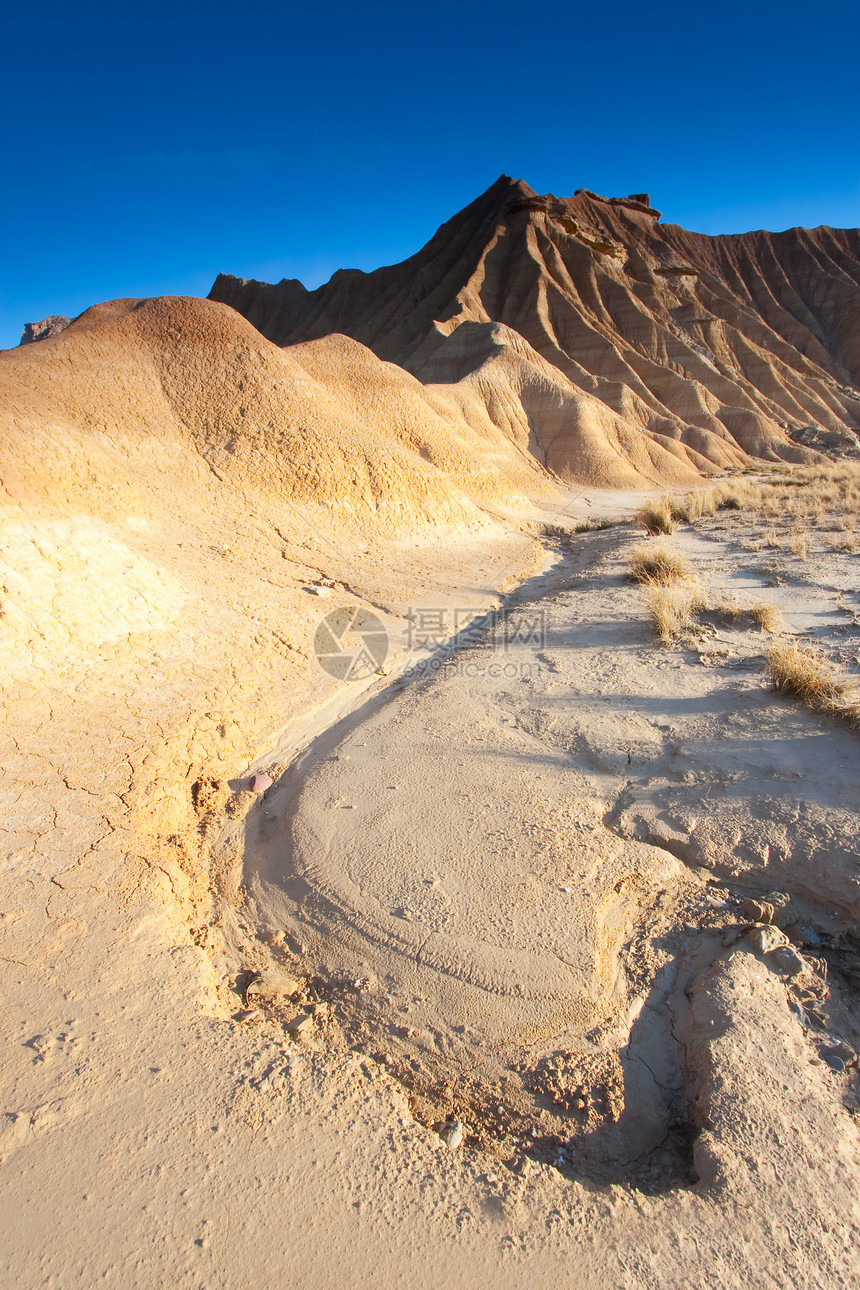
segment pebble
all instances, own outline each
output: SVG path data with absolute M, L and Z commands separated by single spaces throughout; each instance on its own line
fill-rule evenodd
M 774 906 L 766 902 L 760 902 L 750 899 L 745 899 L 741 907 L 741 912 L 754 923 L 762 925 L 774 923 Z
M 830 1057 L 837 1058 L 842 1061 L 845 1067 L 849 1067 L 858 1063 L 858 1055 L 848 1044 L 843 1041 L 837 1042 L 822 1049 L 822 1055 L 828 1061 Z
M 306 588 L 308 593 L 322 598 L 328 598 L 330 595 L 330 589 L 326 587 L 318 585 L 311 585 Z
M 241 1023 L 246 1024 L 255 1021 L 263 1020 L 262 1015 L 256 1008 L 239 1009 L 234 1015 L 233 1013 L 233 1019 Z
M 765 954 L 777 948 L 787 944 L 787 939 L 783 933 L 771 925 L 757 926 L 746 933 L 744 938 L 757 953 Z
M 294 1036 L 299 1036 L 304 1034 L 312 1028 L 313 1024 L 313 1018 L 306 1014 L 300 1014 L 291 1021 L 287 1023 L 286 1028 L 289 1033 Z
M 827 1055 L 824 1059 L 827 1065 L 835 1072 L 839 1073 L 843 1072 L 846 1068 L 845 1064 L 841 1058 L 835 1055 Z
M 803 972 L 806 967 L 805 960 L 795 949 L 788 945 L 780 945 L 768 952 L 768 958 L 776 964 L 779 970 L 790 976 L 796 976 Z
M 264 773 L 257 773 L 252 776 L 250 782 L 250 791 L 257 793 L 265 792 L 273 783 L 273 779 L 268 775 Z
M 279 972 L 272 970 L 265 970 L 255 974 L 246 988 L 245 993 L 246 998 L 256 997 L 267 998 L 274 998 L 290 996 L 296 993 L 300 987 L 296 980 Z
M 459 1121 L 455 1121 L 443 1130 L 442 1135 L 443 1139 L 451 1150 L 457 1150 L 462 1144 L 464 1137 L 464 1124 Z
M 774 911 L 773 921 L 778 927 L 783 928 L 795 920 L 792 914 L 791 899 L 787 892 L 774 891 L 767 894 L 764 902 L 772 906 Z

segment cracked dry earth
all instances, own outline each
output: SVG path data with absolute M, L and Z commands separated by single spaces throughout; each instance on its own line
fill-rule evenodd
M 859 799 L 856 732 L 771 694 L 763 674 L 767 637 L 735 622 L 706 621 L 680 646 L 657 644 L 641 591 L 626 579 L 627 554 L 641 537 L 622 527 L 572 539 L 566 555 L 422 678 L 393 674 L 318 711 L 303 743 L 292 729 L 274 739 L 258 709 L 255 744 L 226 725 L 217 764 L 202 757 L 220 713 L 165 759 L 146 762 L 156 689 L 130 687 L 129 755 L 102 784 L 72 778 L 70 753 L 110 766 L 96 739 L 115 737 L 117 673 L 87 723 L 58 696 L 65 724 L 39 726 L 45 774 L 66 779 L 38 831 L 58 854 L 54 826 L 81 840 L 80 859 L 49 869 L 39 890 L 8 887 L 19 903 L 6 905 L 10 1031 L 0 1142 L 3 1221 L 28 1236 L 2 1255 L 7 1285 L 277 1285 L 293 1273 L 305 1284 L 455 1285 L 629 1287 L 858 1285 L 857 1066 L 834 1069 L 825 1058 L 834 1045 L 860 1046 L 856 951 Z M 789 631 L 811 635 L 841 657 L 856 647 L 856 560 L 846 553 L 792 566 L 772 589 L 737 532 L 714 520 L 674 537 L 713 595 L 779 603 Z M 168 778 L 188 765 L 200 854 L 212 873 L 209 904 L 195 891 L 190 834 L 148 794 L 152 819 L 134 829 L 124 808 L 137 774 Z M 748 933 L 747 899 L 769 900 L 801 951 L 801 970 L 792 975 Z M 249 794 L 230 790 L 250 764 L 273 771 L 274 785 L 248 809 Z M 186 868 L 152 840 L 159 822 L 176 830 Z M 441 1136 L 457 1121 L 465 1135 L 456 1151 Z

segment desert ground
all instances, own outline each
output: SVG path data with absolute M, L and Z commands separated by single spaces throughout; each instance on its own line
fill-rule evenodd
M 810 506 L 819 485 L 780 476 L 726 482 L 740 501 L 649 538 L 635 517 L 644 495 L 576 490 L 538 541 L 519 534 L 505 554 L 460 545 L 432 583 L 414 555 L 364 605 L 385 623 L 392 649 L 380 673 L 340 685 L 317 669 L 289 698 L 294 717 L 242 743 L 200 708 L 170 767 L 139 738 L 124 745 L 128 780 L 154 761 L 141 802 L 128 802 L 129 782 L 109 783 L 104 745 L 120 738 L 91 701 L 58 682 L 29 741 L 7 721 L 11 765 L 30 782 L 38 765 L 49 848 L 29 845 L 4 903 L 7 1048 L 3 1072 L 2 1182 L 7 1284 L 232 1286 L 259 1284 L 523 1284 L 603 1286 L 849 1285 L 857 1283 L 858 812 L 857 741 L 850 690 L 824 713 L 772 689 L 767 652 L 774 639 L 812 645 L 835 676 L 858 666 L 857 532 L 844 485 Z M 206 746 L 223 750 L 195 782 L 193 826 L 176 823 L 171 847 L 119 860 L 119 835 L 149 810 L 165 825 L 157 784 Z M 643 547 L 680 556 L 698 607 L 666 642 L 632 566 Z M 165 722 L 181 697 L 132 679 L 103 668 L 100 685 L 112 710 L 119 690 Z M 312 623 L 355 596 L 315 581 L 305 591 Z M 79 860 L 90 796 L 104 801 L 103 827 Z M 205 890 L 190 847 L 195 832 L 217 878 Z M 249 791 L 253 774 L 268 774 L 271 787 Z M 417 643 L 415 621 L 439 628 Z

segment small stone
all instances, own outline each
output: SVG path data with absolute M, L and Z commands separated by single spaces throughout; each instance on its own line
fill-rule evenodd
M 843 1041 L 839 1041 L 835 1044 L 829 1045 L 822 1050 L 822 1054 L 827 1061 L 831 1056 L 840 1059 L 846 1068 L 854 1065 L 858 1063 L 858 1055 L 848 1044 Z
M 262 1020 L 262 1015 L 256 1008 L 247 1008 L 239 1010 L 233 1014 L 233 1019 L 244 1024 Z
M 292 1036 L 297 1037 L 307 1033 L 313 1026 L 313 1017 L 303 1013 L 297 1016 L 287 1023 L 286 1029 Z
M 728 931 L 723 937 L 722 942 L 723 947 L 729 948 L 737 943 L 740 938 L 741 933 L 737 930 Z
M 741 906 L 741 912 L 753 922 L 760 925 L 771 924 L 774 920 L 774 906 L 769 903 L 746 899 Z
M 787 943 L 787 939 L 783 933 L 771 925 L 757 926 L 746 933 L 744 938 L 757 953 L 765 954 Z
M 442 1133 L 443 1139 L 451 1150 L 457 1150 L 462 1144 L 464 1137 L 464 1125 L 459 1121 L 454 1121 L 453 1123 L 446 1126 Z
M 296 993 L 300 987 L 298 982 L 292 978 L 274 970 L 265 970 L 255 974 L 245 990 L 246 999 L 254 996 L 264 998 L 276 998 L 290 996 Z
M 249 785 L 250 791 L 257 793 L 265 792 L 273 783 L 272 778 L 264 773 L 257 773 L 251 777 Z
M 846 1068 L 844 1061 L 839 1056 L 833 1055 L 827 1055 L 824 1059 L 826 1063 L 834 1072 L 839 1073 L 844 1072 Z
M 772 906 L 774 911 L 772 920 L 775 925 L 782 929 L 797 920 L 791 908 L 791 899 L 787 892 L 774 891 L 767 894 L 763 902 Z
M 309 585 L 306 589 L 309 594 L 322 598 L 328 598 L 330 595 L 330 589 L 320 585 Z
M 768 958 L 783 972 L 790 976 L 800 975 L 806 968 L 806 963 L 802 956 L 790 945 L 780 945 L 768 952 Z

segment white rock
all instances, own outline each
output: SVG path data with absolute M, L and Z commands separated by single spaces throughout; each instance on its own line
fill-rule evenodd
M 455 1121 L 443 1130 L 442 1137 L 451 1150 L 457 1150 L 462 1144 L 464 1137 L 464 1125 L 459 1121 Z

